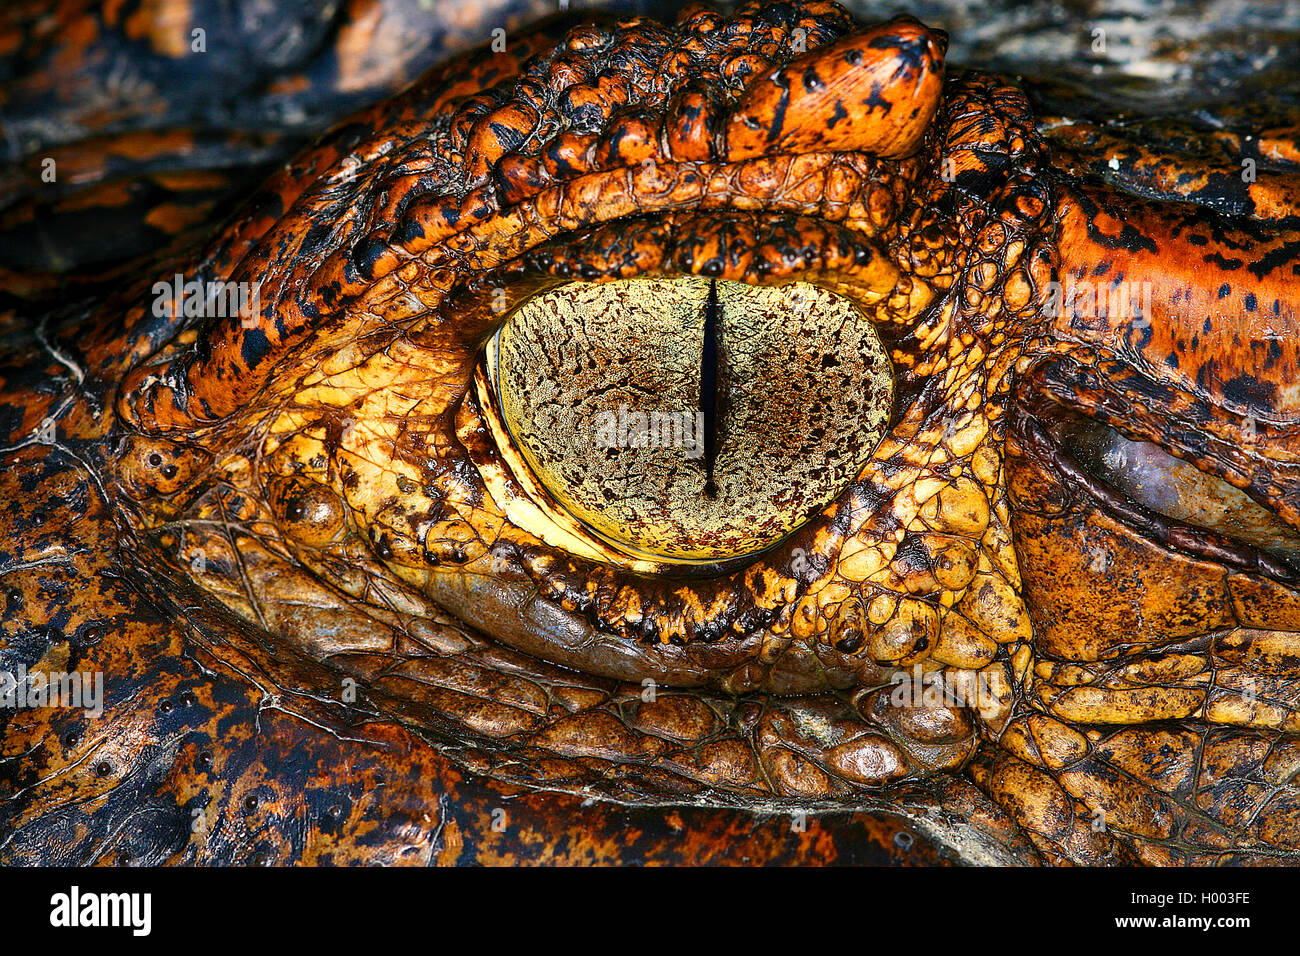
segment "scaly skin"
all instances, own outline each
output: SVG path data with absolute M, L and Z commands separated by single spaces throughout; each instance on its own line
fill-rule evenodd
M 1225 215 L 1171 200 L 1205 197 L 1137 162 L 1124 188 L 1093 182 L 1085 130 L 1039 134 L 1025 94 L 1006 78 L 944 72 L 945 37 L 905 18 L 869 28 L 831 4 L 753 4 L 730 18 L 692 7 L 671 27 L 644 20 L 539 31 L 434 69 L 412 88 L 341 125 L 279 171 L 197 250 L 157 262 L 119 293 L 27 329 L 12 323 L 5 365 L 5 659 L 48 670 L 103 670 L 108 708 L 99 721 L 59 710 L 20 711 L 8 720 L 1 766 L 4 861 L 834 861 L 1174 863 L 1296 859 L 1300 843 L 1295 663 L 1300 610 L 1296 571 L 1256 549 L 1137 510 L 1080 472 L 1052 428 L 1081 412 L 1167 449 L 1243 489 L 1293 526 L 1300 523 L 1299 253 L 1289 156 Z M 518 302 L 565 282 L 683 274 L 775 285 L 809 280 L 852 300 L 881 328 L 897 372 L 896 418 L 854 483 L 794 535 L 756 560 L 680 573 L 628 558 L 564 525 L 501 432 L 480 364 L 480 345 Z M 243 321 L 153 314 L 152 284 L 173 276 L 261 282 L 260 311 Z M 1148 321 L 1049 316 L 1051 282 L 1105 276 L 1156 284 Z M 890 691 L 919 674 L 974 675 L 985 692 L 977 707 L 893 704 Z

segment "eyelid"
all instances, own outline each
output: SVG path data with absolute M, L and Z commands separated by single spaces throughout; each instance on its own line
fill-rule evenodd
M 1227 481 L 1206 472 L 1150 442 L 1131 440 L 1115 429 L 1095 421 L 1075 432 L 1075 454 L 1085 467 L 1139 505 L 1164 517 L 1231 537 L 1294 564 L 1300 561 L 1300 531 Z

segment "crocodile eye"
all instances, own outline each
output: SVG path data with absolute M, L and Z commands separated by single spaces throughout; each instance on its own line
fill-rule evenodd
M 1230 537 L 1271 554 L 1300 570 L 1300 532 L 1231 484 L 1173 456 L 1153 443 L 1129 440 L 1113 428 L 1094 421 L 1074 432 L 1074 456 L 1097 477 L 1141 506 L 1160 515 Z
M 691 277 L 572 284 L 532 297 L 509 317 L 486 354 L 510 438 L 546 490 L 590 531 L 627 554 L 669 561 L 718 561 L 753 553 L 783 538 L 834 498 L 849 483 L 879 441 L 892 415 L 893 377 L 889 357 L 874 326 L 850 300 L 804 282 L 769 288 Z

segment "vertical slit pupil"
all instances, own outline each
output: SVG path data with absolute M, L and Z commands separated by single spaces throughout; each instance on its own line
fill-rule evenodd
M 718 340 L 721 308 L 718 299 L 716 280 L 711 280 L 706 304 L 701 363 L 700 392 L 700 410 L 703 421 L 703 455 L 706 480 L 703 493 L 709 500 L 717 497 L 714 473 L 717 451 Z

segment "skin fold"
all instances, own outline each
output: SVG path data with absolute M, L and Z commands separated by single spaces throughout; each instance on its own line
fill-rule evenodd
M 729 15 L 690 5 L 675 20 L 558 20 L 452 59 L 309 143 L 212 228 L 194 230 L 53 307 L 51 271 L 11 269 L 0 373 L 5 468 L 0 472 L 0 668 L 103 673 L 104 714 L 52 708 L 0 711 L 0 860 L 8 863 L 851 862 L 1086 864 L 1290 863 L 1300 857 L 1300 567 L 1290 549 L 1300 522 L 1300 220 L 1296 131 L 1279 126 L 1237 145 L 1261 167 L 1249 183 L 1229 142 L 1218 157 L 1041 117 L 1013 78 L 946 67 L 947 35 L 906 16 L 873 24 L 829 3 L 745 3 Z M 791 535 L 755 556 L 685 567 L 619 550 L 566 513 L 508 440 L 483 347 L 515 308 L 568 284 L 683 275 L 773 288 L 807 282 L 847 300 L 878 330 L 894 368 L 893 406 L 884 438 L 862 447 L 858 473 Z M 1100 425 L 1169 455 L 1257 507 L 1266 533 L 1158 513 L 1090 466 L 1080 435 Z M 243 314 L 195 314 L 172 278 L 257 286 Z M 1101 308 L 1072 292 L 1134 287 L 1137 308 Z

